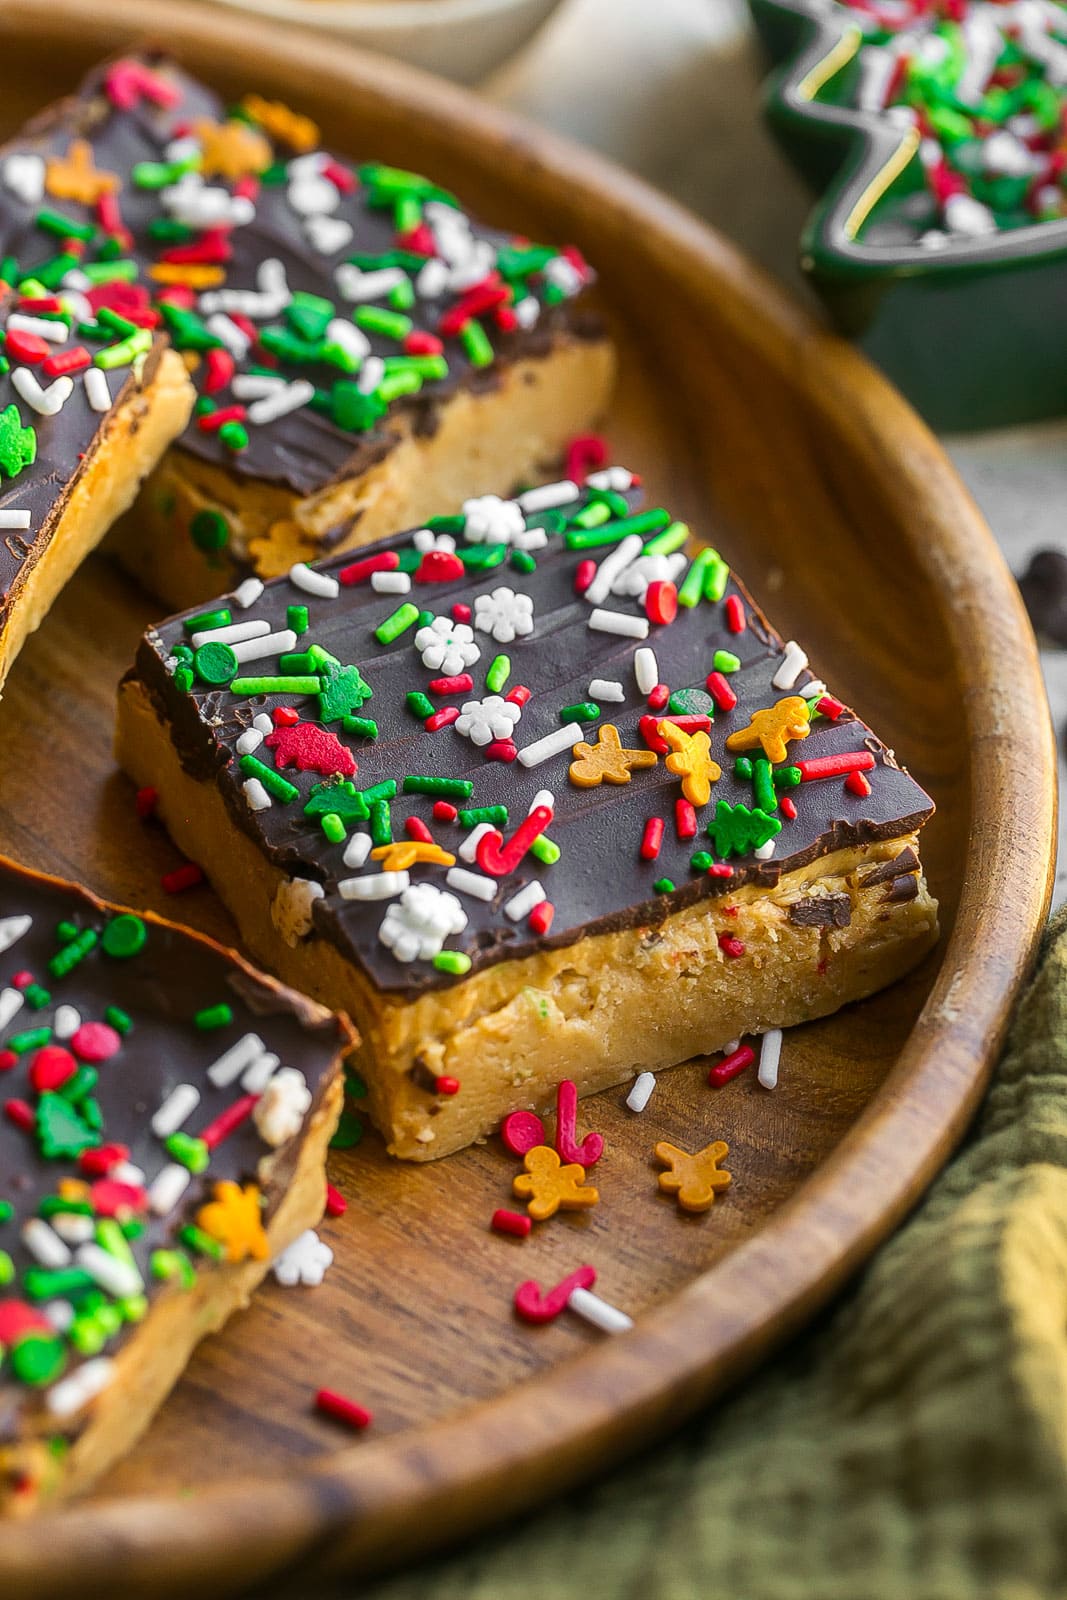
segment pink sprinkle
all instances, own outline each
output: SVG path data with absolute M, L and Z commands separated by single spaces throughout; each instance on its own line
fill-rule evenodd
M 69 1040 L 71 1048 L 81 1061 L 96 1063 L 103 1062 L 117 1053 L 121 1046 L 121 1035 L 107 1023 L 90 1021 L 81 1024 Z
M 735 959 L 745 955 L 745 946 L 743 941 L 734 936 L 724 933 L 718 936 L 718 944 L 728 958 Z

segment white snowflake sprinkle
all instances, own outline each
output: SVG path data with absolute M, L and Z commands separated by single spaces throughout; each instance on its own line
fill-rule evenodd
M 526 532 L 525 519 L 521 509 L 515 501 L 502 499 L 495 495 L 489 494 L 464 501 L 462 509 L 465 520 L 463 537 L 471 543 L 509 544 Z
M 472 700 L 463 704 L 460 716 L 454 725 L 456 732 L 470 739 L 475 745 L 485 746 L 495 739 L 510 739 L 521 716 L 521 706 L 498 695 L 493 695 L 480 700 Z
M 487 594 L 476 596 L 474 626 L 481 631 L 488 633 L 499 643 L 510 643 L 517 637 L 529 635 L 533 630 L 533 602 L 529 595 L 517 592 L 506 586 L 499 586 Z
M 334 1258 L 333 1251 L 314 1231 L 309 1229 L 302 1234 L 279 1255 L 271 1266 L 277 1282 L 286 1287 L 295 1287 L 299 1285 L 314 1287 L 320 1286 Z
M 415 636 L 414 645 L 421 653 L 423 665 L 430 670 L 451 675 L 460 673 L 479 660 L 481 652 L 475 641 L 472 628 L 467 624 L 455 622 L 448 617 L 438 616 L 428 625 L 419 629 Z
M 418 883 L 407 888 L 396 902 L 390 905 L 379 930 L 380 939 L 399 961 L 432 960 L 441 950 L 447 937 L 463 931 L 467 924 L 467 916 L 457 897 L 429 883 Z
M 303 1074 L 295 1068 L 281 1068 L 270 1079 L 257 1101 L 253 1111 L 253 1119 L 262 1140 L 273 1148 L 278 1148 L 298 1133 L 312 1101 L 312 1096 Z

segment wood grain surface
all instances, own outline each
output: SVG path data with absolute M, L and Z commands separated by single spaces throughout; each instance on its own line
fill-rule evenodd
M 787 1037 L 779 1091 L 765 1095 L 750 1075 L 715 1093 L 700 1062 L 661 1076 L 648 1112 L 632 1117 L 617 1090 L 583 1103 L 581 1123 L 606 1135 L 598 1209 L 551 1223 L 523 1244 L 488 1233 L 488 1216 L 508 1199 L 514 1166 L 496 1141 L 425 1168 L 389 1163 L 373 1135 L 332 1165 L 350 1210 L 323 1229 L 338 1258 L 321 1291 L 266 1290 L 199 1354 L 142 1444 L 87 1503 L 0 1532 L 0 1592 L 6 1600 L 58 1600 L 104 1587 L 127 1596 L 216 1596 L 283 1572 L 379 1567 L 444 1543 L 596 1472 L 681 1419 L 777 1344 L 836 1289 L 912 1204 L 960 1135 L 983 1087 L 1047 909 L 1055 812 L 1052 739 L 1033 645 L 1011 580 L 980 517 L 931 436 L 884 383 L 843 345 L 813 327 L 771 284 L 693 218 L 602 160 L 513 121 L 435 80 L 352 51 L 179 4 L 166 7 L 167 45 L 234 99 L 249 86 L 313 112 L 338 149 L 429 171 L 486 215 L 552 239 L 574 239 L 597 265 L 624 355 L 621 389 L 607 430 L 618 455 L 738 566 L 783 630 L 807 641 L 815 668 L 886 737 L 939 803 L 923 851 L 943 918 L 943 941 L 918 974 L 891 991 Z M 232 942 L 233 928 L 207 888 L 168 901 L 158 877 L 177 858 L 162 833 L 133 819 L 132 791 L 109 753 L 115 688 L 154 605 L 98 555 L 87 563 L 14 668 L 0 710 L 0 849 L 125 901 L 154 906 Z M 145 8 L 131 0 L 6 0 L 0 16 L 0 119 L 8 126 L 67 86 L 97 57 L 140 40 Z M 551 1282 L 585 1260 L 596 1265 L 603 1295 L 638 1318 L 635 1332 L 609 1342 L 570 1315 L 540 1330 L 513 1321 L 510 1294 L 522 1278 Z M 694 1148 L 722 1136 L 734 1185 L 704 1217 L 684 1217 L 657 1190 L 651 1145 L 660 1137 Z M 341 1389 L 375 1411 L 375 1427 L 355 1444 L 310 1411 L 318 1385 Z

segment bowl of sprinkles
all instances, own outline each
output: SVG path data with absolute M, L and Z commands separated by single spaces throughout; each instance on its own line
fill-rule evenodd
M 973 428 L 1040 419 L 1067 409 L 1067 3 L 1055 0 L 750 0 L 758 31 L 778 69 L 767 87 L 766 114 L 778 138 L 821 195 L 801 235 L 801 262 L 842 330 L 855 339 L 938 428 Z

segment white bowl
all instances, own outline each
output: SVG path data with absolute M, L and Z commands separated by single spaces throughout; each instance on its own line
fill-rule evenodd
M 476 83 L 520 49 L 557 8 L 562 0 L 214 0 L 215 4 L 332 34 L 365 48 L 377 50 L 462 83 Z

